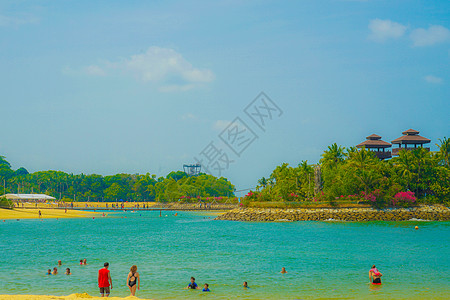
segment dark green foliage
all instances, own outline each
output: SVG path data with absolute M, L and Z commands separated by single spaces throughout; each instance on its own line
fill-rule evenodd
M 178 201 L 181 196 L 197 197 L 222 196 L 234 196 L 234 186 L 226 179 L 204 174 L 194 177 L 188 177 L 183 171 L 175 171 L 170 173 L 165 177 L 156 178 L 156 175 L 144 174 L 119 174 L 108 176 L 93 174 L 88 175 L 82 174 L 75 175 L 53 170 L 28 173 L 25 168 L 21 168 L 16 171 L 10 170 L 10 165 L 2 155 L 0 159 L 0 172 L 1 186 L 5 180 L 7 193 L 44 193 L 59 199 L 65 198 L 80 201 L 115 201 L 121 199 L 125 201 Z
M 244 202 L 279 201 L 307 201 L 327 203 L 333 205 L 347 201 L 367 203 L 379 208 L 392 205 L 392 201 L 398 193 L 411 191 L 417 199 L 416 203 L 441 203 L 447 206 L 450 201 L 450 167 L 448 162 L 450 147 L 449 138 L 440 139 L 439 152 L 430 152 L 421 147 L 409 151 L 405 150 L 400 151 L 399 156 L 389 160 L 380 161 L 371 151 L 364 148 L 358 150 L 354 148 L 347 149 L 336 144 L 331 145 L 323 154 L 319 163 L 323 185 L 322 190 L 314 190 L 314 180 L 317 175 L 314 171 L 314 165 L 309 165 L 305 162 L 301 162 L 297 167 L 291 167 L 285 163 L 275 168 L 269 178 L 261 178 L 258 182 L 259 186 L 255 192 L 250 192 Z
M 0 208 L 7 209 L 11 209 L 13 208 L 13 204 L 12 201 L 9 200 L 4 197 L 0 197 Z

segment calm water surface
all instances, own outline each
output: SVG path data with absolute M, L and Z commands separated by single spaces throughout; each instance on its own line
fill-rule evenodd
M 366 223 L 338 222 L 254 223 L 213 221 L 213 215 L 205 213 L 179 212 L 177 217 L 171 212 L 163 212 L 163 217 L 159 218 L 159 212 L 123 212 L 93 219 L 27 220 L 0 222 L 0 294 L 41 294 L 64 295 L 85 292 L 98 296 L 97 273 L 105 261 L 109 261 L 114 287 L 111 296 L 129 296 L 125 282 L 130 266 L 136 264 L 141 277 L 141 290 L 136 295 L 143 298 L 168 299 L 396 299 L 402 298 L 425 299 L 450 299 L 450 287 L 448 280 L 450 273 L 450 222 L 370 222 Z M 383 285 L 375 288 L 368 284 L 368 269 L 375 263 L 383 275 Z M 210 283 L 211 294 L 182 289 L 188 284 L 190 276 L 195 276 L 199 285 Z M 73 275 L 44 276 L 46 269 L 54 267 L 60 258 L 64 265 L 59 269 L 62 275 L 66 267 L 70 267 Z M 87 257 L 88 266 L 80 266 L 78 261 Z M 245 290 L 240 286 L 247 280 L 251 289 Z M 287 268 L 288 274 L 279 274 L 282 266 Z M 413 230 L 416 224 L 420 230 Z

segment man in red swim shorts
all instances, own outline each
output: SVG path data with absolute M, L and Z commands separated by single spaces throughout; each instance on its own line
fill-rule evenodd
M 107 298 L 110 294 L 110 287 L 112 290 L 112 279 L 110 273 L 109 269 L 108 271 L 109 263 L 107 262 L 104 263 L 104 268 L 100 269 L 98 273 L 98 284 L 100 291 L 101 297 L 105 297 L 105 293 Z

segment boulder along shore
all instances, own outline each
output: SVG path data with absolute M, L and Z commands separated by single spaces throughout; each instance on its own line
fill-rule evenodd
M 445 206 L 422 206 L 410 208 L 393 208 L 385 209 L 363 208 L 310 208 L 288 209 L 258 208 L 241 208 L 235 209 L 220 215 L 214 220 L 246 221 L 261 222 L 303 221 L 327 221 L 331 220 L 342 221 L 404 221 L 417 219 L 435 221 L 446 221 L 450 220 L 450 209 Z

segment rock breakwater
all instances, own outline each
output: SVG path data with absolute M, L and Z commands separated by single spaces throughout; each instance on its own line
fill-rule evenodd
M 257 222 L 306 221 L 325 221 L 329 220 L 344 221 L 400 221 L 415 220 L 446 221 L 450 220 L 450 209 L 443 206 L 419 206 L 421 207 L 407 208 L 373 209 L 374 208 L 311 208 L 289 209 L 253 208 L 239 208 L 232 210 L 217 217 L 216 220 L 244 221 Z

